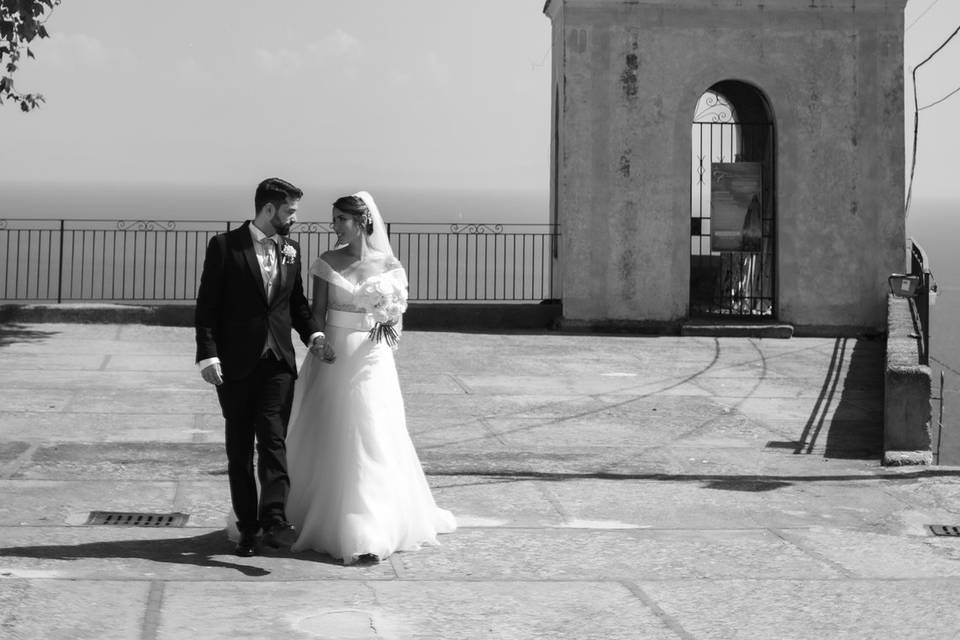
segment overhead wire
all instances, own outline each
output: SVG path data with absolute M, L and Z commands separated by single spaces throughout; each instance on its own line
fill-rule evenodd
M 914 105 L 914 120 L 913 143 L 911 165 L 907 194 L 904 209 L 905 217 L 909 215 L 916 166 L 917 156 L 919 121 L 919 115 L 920 111 L 917 88 L 917 71 L 945 48 L 960 31 L 959 25 L 945 41 L 912 70 L 912 78 Z M 937 102 L 926 106 L 928 108 L 950 97 L 952 93 Z
M 919 112 L 928 109 L 941 103 L 952 97 L 954 95 L 960 92 L 960 87 L 957 87 L 952 91 L 941 98 L 931 103 L 919 108 Z
M 905 27 L 905 31 L 907 31 L 911 28 L 932 9 L 940 0 L 933 0 L 933 2 L 922 12 L 907 26 Z

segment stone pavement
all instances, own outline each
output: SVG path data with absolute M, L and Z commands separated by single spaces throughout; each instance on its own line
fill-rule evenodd
M 192 330 L 134 324 L 5 324 L 0 330 L 0 638 L 139 639 L 278 637 L 282 638 L 741 639 L 960 638 L 960 537 L 934 537 L 925 524 L 960 525 L 960 467 L 881 468 L 881 342 L 863 339 L 758 339 L 408 332 L 398 355 L 411 432 L 439 504 L 454 511 L 462 526 L 438 547 L 397 554 L 377 566 L 344 567 L 319 554 L 274 553 L 249 559 L 234 557 L 223 531 L 228 499 L 221 419 L 213 390 L 203 384 L 193 366 Z M 185 527 L 163 529 L 84 524 L 92 510 L 190 514 Z

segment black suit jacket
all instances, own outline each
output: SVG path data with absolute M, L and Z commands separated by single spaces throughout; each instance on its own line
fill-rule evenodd
M 250 374 L 259 360 L 269 332 L 273 334 L 281 356 L 296 377 L 295 353 L 291 338 L 291 329 L 295 329 L 306 345 L 312 333 L 320 330 L 304 294 L 301 270 L 300 246 L 292 239 L 282 238 L 279 276 L 272 299 L 268 301 L 248 222 L 239 228 L 213 237 L 208 245 L 196 303 L 195 320 L 197 349 L 196 362 L 216 356 L 221 360 L 224 380 L 240 379 Z M 283 258 L 282 245 L 291 245 L 297 256 L 289 262 Z

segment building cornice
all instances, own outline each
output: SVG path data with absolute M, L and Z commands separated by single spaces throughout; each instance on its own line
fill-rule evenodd
M 633 6 L 668 7 L 679 9 L 779 10 L 835 11 L 854 12 L 902 12 L 908 0 L 546 0 L 542 13 L 550 15 L 558 9 L 558 5 L 568 5 L 578 7 Z

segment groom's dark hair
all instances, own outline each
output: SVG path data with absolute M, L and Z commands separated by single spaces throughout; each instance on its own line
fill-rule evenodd
M 292 199 L 297 200 L 301 199 L 303 195 L 303 191 L 294 185 L 282 179 L 273 177 L 263 180 L 257 187 L 255 195 L 255 209 L 258 214 L 264 206 L 268 204 L 273 204 L 278 207 Z

